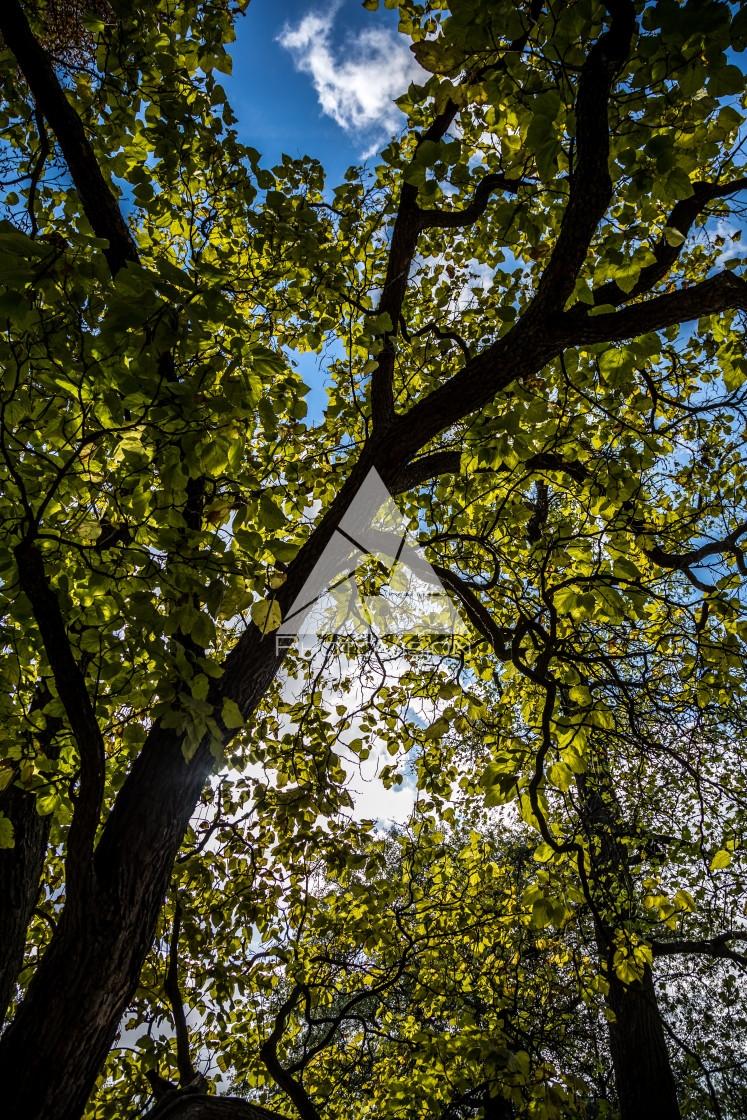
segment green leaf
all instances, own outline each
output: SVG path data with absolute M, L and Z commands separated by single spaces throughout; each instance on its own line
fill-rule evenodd
M 442 738 L 448 730 L 450 725 L 449 720 L 442 716 L 438 718 L 425 729 L 424 737 L 429 740 L 436 740 Z
M 14 831 L 12 822 L 0 811 L 0 849 L 9 849 L 14 847 Z
M 75 530 L 76 535 L 80 538 L 85 541 L 93 542 L 97 540 L 101 534 L 101 523 L 97 520 L 88 519 L 79 523 Z
M 462 49 L 455 45 L 450 45 L 443 37 L 435 41 L 423 40 L 413 43 L 410 47 L 418 63 L 423 69 L 436 74 L 447 74 L 457 69 L 462 63 L 464 56 Z
M 260 499 L 260 519 L 262 526 L 271 531 L 275 531 L 283 527 L 286 522 L 286 518 L 282 511 L 267 493 L 263 493 Z
M 718 68 L 708 80 L 708 93 L 714 97 L 727 96 L 742 93 L 745 88 L 745 78 L 740 68 L 736 65 L 730 64 Z
M 253 604 L 251 608 L 251 616 L 253 621 L 262 633 L 268 633 L 278 628 L 282 621 L 281 609 L 275 600 L 262 600 Z
M 685 239 L 685 235 L 680 231 L 672 227 L 665 226 L 663 230 L 663 235 L 667 243 L 671 247 L 678 247 L 684 243 Z
M 237 705 L 231 698 L 224 698 L 222 706 L 222 720 L 226 728 L 231 729 L 236 729 L 242 727 L 245 722 Z

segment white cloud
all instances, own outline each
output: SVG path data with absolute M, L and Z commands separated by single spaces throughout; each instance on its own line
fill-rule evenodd
M 311 76 L 323 113 L 333 118 L 345 131 L 377 139 L 402 127 L 403 116 L 392 101 L 406 91 L 411 81 L 424 78 L 424 73 L 415 61 L 404 37 L 389 29 L 373 27 L 334 43 L 331 34 L 338 7 L 334 6 L 323 13 L 310 12 L 295 26 L 286 25 L 277 39 L 291 53 L 296 68 Z
M 717 224 L 715 237 L 722 239 L 723 249 L 716 262 L 717 266 L 722 267 L 728 260 L 744 257 L 747 253 L 747 244 L 742 244 L 735 240 L 735 236 L 741 233 L 741 229 L 732 222 L 720 219 Z

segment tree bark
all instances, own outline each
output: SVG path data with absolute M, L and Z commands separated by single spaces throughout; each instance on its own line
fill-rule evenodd
M 23 963 L 27 931 L 37 905 L 50 827 L 51 817 L 38 815 L 35 794 L 21 788 L 14 782 L 0 794 L 0 810 L 12 822 L 14 831 L 14 847 L 0 850 L 0 1026 L 4 1022 Z
M 38 903 L 52 815 L 41 816 L 37 810 L 35 793 L 22 787 L 17 781 L 12 781 L 0 794 L 0 811 L 12 822 L 14 833 L 14 847 L 0 850 L 0 1028 L 4 1023 L 18 977 L 23 965 L 27 931 Z M 38 748 L 50 761 L 58 758 L 61 744 L 56 737 L 62 726 L 60 718 L 47 716 L 45 729 L 38 738 Z M 52 696 L 44 682 L 32 702 L 32 710 L 40 711 Z M 36 753 L 33 744 L 29 741 L 30 755 Z
M 603 746 L 595 750 L 589 771 L 577 779 L 582 817 L 590 839 L 591 880 L 597 888 L 607 914 L 595 914 L 595 934 L 598 953 L 610 987 L 605 1001 L 615 1017 L 607 1026 L 621 1120 L 680 1120 L 676 1084 L 672 1070 L 651 969 L 647 966 L 641 980 L 626 984 L 616 976 L 612 962 L 615 919 L 621 920 L 628 912 L 633 892 L 626 847 L 617 839 L 622 817 Z
M 611 973 L 607 1003 L 615 1015 L 615 1021 L 609 1024 L 609 1039 L 621 1120 L 680 1120 L 679 1104 L 651 970 L 647 967 L 641 981 L 626 985 Z
M 174 1095 L 166 1097 L 144 1116 L 143 1120 L 288 1120 L 285 1116 L 239 1098 L 231 1097 L 211 1097 L 206 1095 L 185 1093 L 177 1091 Z
M 10 1120 L 73 1120 L 81 1114 L 114 1039 L 120 1020 L 136 987 L 140 971 L 151 944 L 173 864 L 190 816 L 214 760 L 205 746 L 187 765 L 178 736 L 157 728 L 149 752 L 143 752 L 135 762 L 127 782 L 126 804 L 113 810 L 96 851 L 96 884 L 86 906 L 66 907 L 22 1003 L 0 1043 L 0 1076 L 3 1086 L 3 1115 Z

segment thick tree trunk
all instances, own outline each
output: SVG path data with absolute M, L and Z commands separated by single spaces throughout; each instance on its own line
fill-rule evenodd
M 651 969 L 647 967 L 641 981 L 626 985 L 617 976 L 611 966 L 613 935 L 617 922 L 628 916 L 634 895 L 628 862 L 627 848 L 618 839 L 621 828 L 622 816 L 603 745 L 598 743 L 590 770 L 577 780 L 582 817 L 590 840 L 591 872 L 590 878 L 598 893 L 598 900 L 607 915 L 596 918 L 595 933 L 598 952 L 609 983 L 607 1003 L 615 1018 L 609 1025 L 609 1042 L 620 1109 L 621 1120 L 680 1120 L 680 1110 Z
M 96 886 L 85 906 L 66 906 L 56 931 L 33 978 L 24 999 L 0 1044 L 0 1082 L 3 1086 L 3 1116 L 10 1120 L 78 1120 L 115 1037 L 118 1025 L 136 987 L 143 961 L 150 947 L 175 856 L 191 814 L 213 761 L 206 747 L 199 750 L 189 765 L 185 762 L 179 739 L 160 730 L 137 760 L 123 789 L 124 801 L 113 810 L 96 851 Z
M 287 1120 L 284 1116 L 239 1098 L 219 1097 L 212 1097 L 180 1091 L 166 1097 L 148 1113 L 142 1120 Z
M 12 822 L 14 831 L 14 847 L 0 850 L 0 1026 L 4 1022 L 23 962 L 28 927 L 37 905 L 51 818 L 38 815 L 34 794 L 12 783 L 0 795 L 0 811 Z
M 611 976 L 608 1005 L 615 1014 L 615 1021 L 609 1024 L 609 1038 L 620 1110 L 621 1120 L 680 1120 L 675 1080 L 672 1071 L 651 971 L 647 968 L 641 981 L 626 986 L 615 976 Z
M 13 780 L 0 794 L 0 811 L 12 822 L 14 833 L 14 847 L 0 850 L 0 1027 L 4 1023 L 18 977 L 23 965 L 27 931 L 38 902 L 52 816 L 40 816 L 37 810 L 35 794 Z M 56 737 L 63 725 L 59 717 L 47 717 L 45 727 L 38 739 L 38 748 L 50 761 L 58 758 L 61 744 Z M 45 681 L 38 689 L 31 710 L 40 711 L 51 697 Z M 30 737 L 28 744 L 30 756 L 36 751 Z M 14 778 L 19 776 L 17 769 Z

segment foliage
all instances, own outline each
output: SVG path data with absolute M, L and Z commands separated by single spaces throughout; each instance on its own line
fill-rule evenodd
M 488 1116 L 639 1115 L 633 1094 L 649 1092 L 623 1046 L 634 1000 L 648 1000 L 668 1115 L 737 1115 L 745 1064 L 736 1042 L 717 1070 L 725 1022 L 739 1029 L 744 903 L 744 443 L 747 420 L 742 318 L 747 302 L 737 250 L 743 171 L 745 9 L 720 3 L 399 4 L 400 28 L 429 77 L 399 99 L 407 121 L 373 170 L 353 168 L 331 193 L 317 162 L 286 157 L 271 171 L 239 138 L 223 86 L 240 3 L 161 0 L 142 9 L 118 0 L 85 17 L 86 58 L 50 40 L 49 7 L 10 2 L 1 17 L 0 120 L 7 191 L 0 237 L 3 759 L 0 828 L 2 888 L 26 899 L 10 919 L 4 981 L 13 1011 L 0 1048 L 12 1115 L 113 1116 L 149 1098 L 186 1102 L 194 1062 L 209 1052 L 240 1091 L 301 1115 Z M 473 644 L 450 657 L 384 640 L 367 661 L 328 654 L 322 666 L 295 650 L 282 661 L 273 636 L 371 468 L 375 467 L 471 628 Z M 410 828 L 388 839 L 350 810 L 349 774 L 373 758 L 389 787 L 410 772 L 418 797 Z M 293 354 L 321 350 L 331 338 L 340 342 L 323 422 L 310 426 Z M 711 1036 L 673 970 L 680 959 L 720 1007 Z M 121 1043 L 101 1069 L 127 1007 Z M 176 1024 L 176 1041 L 158 1035 L 166 1018 Z

